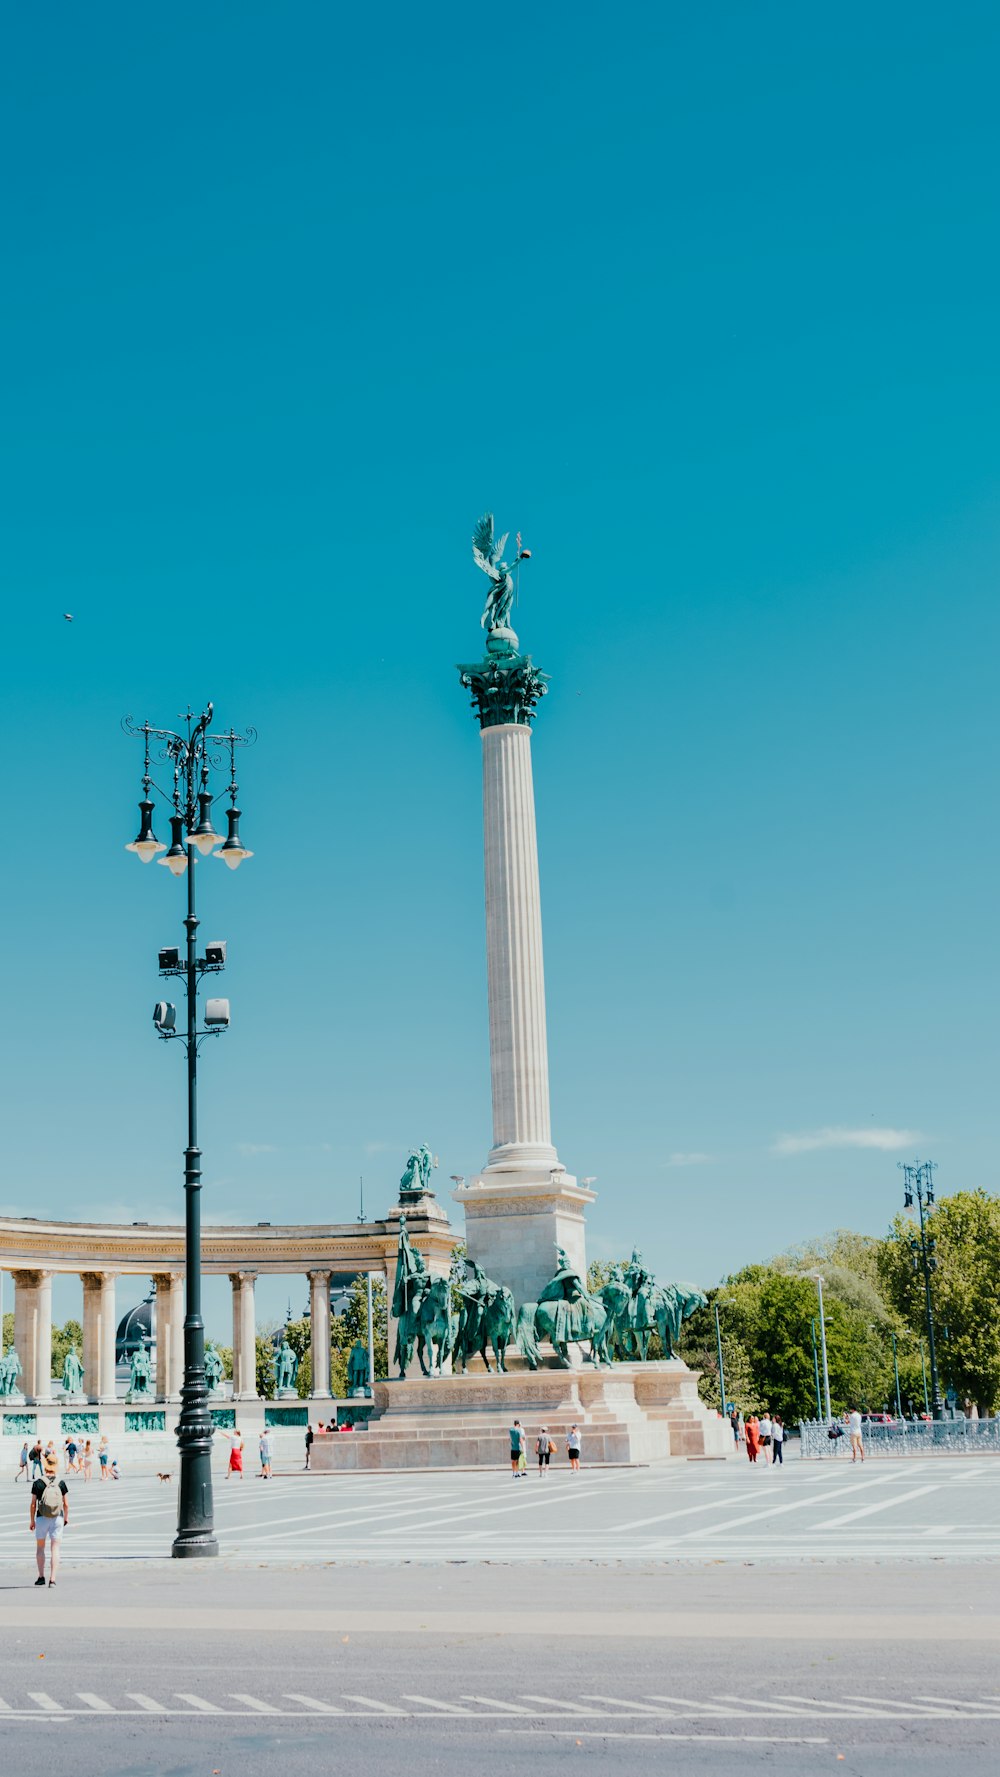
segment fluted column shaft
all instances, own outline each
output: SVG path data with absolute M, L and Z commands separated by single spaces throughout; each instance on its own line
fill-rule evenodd
M 115 1365 L 115 1342 L 117 1329 L 114 1273 L 102 1272 L 82 1274 L 84 1320 L 83 1325 L 84 1390 L 92 1403 L 113 1402 L 116 1398 Z
M 310 1288 L 311 1362 L 312 1396 L 329 1397 L 331 1393 L 331 1360 L 330 1271 L 316 1270 L 308 1273 Z
M 547 1166 L 558 1162 L 551 1136 L 540 894 L 531 755 L 531 730 L 527 724 L 503 724 L 482 728 L 488 992 L 493 1110 L 493 1144 L 488 1166 Z
M 256 1368 L 255 1273 L 241 1272 L 230 1276 L 233 1292 L 233 1399 L 257 1399 Z
M 179 1399 L 184 1375 L 183 1347 L 184 1281 L 182 1275 L 160 1274 L 154 1278 L 156 1287 L 156 1395 L 159 1400 Z
M 15 1286 L 15 1344 L 22 1366 L 20 1385 L 27 1401 L 42 1403 L 52 1400 L 51 1380 L 52 1356 L 51 1331 L 51 1301 L 52 1273 L 44 1270 L 25 1270 L 12 1273 Z

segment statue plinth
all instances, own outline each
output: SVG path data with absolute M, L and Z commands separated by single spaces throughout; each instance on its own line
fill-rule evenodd
M 286 1387 L 276 1391 L 275 1399 L 278 1401 L 298 1401 L 300 1397 L 296 1388 L 292 1387 Z

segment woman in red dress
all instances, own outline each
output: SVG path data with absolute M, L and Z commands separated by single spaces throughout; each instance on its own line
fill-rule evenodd
M 746 1445 L 748 1460 L 755 1464 L 760 1447 L 760 1440 L 759 1423 L 756 1413 L 752 1413 L 745 1423 Z
M 243 1454 L 244 1442 L 242 1436 L 237 1430 L 230 1434 L 231 1442 L 229 1461 L 226 1479 L 237 1473 L 241 1479 L 243 1475 Z

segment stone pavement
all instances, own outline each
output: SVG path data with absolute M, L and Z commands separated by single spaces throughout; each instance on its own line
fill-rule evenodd
M 285 1473 L 263 1483 L 250 1466 L 243 1481 L 216 1480 L 217 1530 L 227 1564 L 511 1562 L 763 1561 L 773 1564 L 819 1560 L 948 1561 L 1000 1559 L 1000 1471 L 994 1461 L 944 1457 L 860 1465 L 793 1463 L 776 1470 L 740 1463 L 673 1463 L 656 1468 L 572 1473 L 560 1464 L 541 1483 L 534 1471 L 515 1483 L 503 1467 L 477 1473 L 361 1476 Z M 153 1476 L 126 1476 L 119 1484 L 72 1481 L 72 1521 L 63 1543 L 67 1583 L 71 1568 L 84 1561 L 155 1560 L 167 1557 L 174 1527 L 175 1484 L 160 1485 Z M 26 1489 L 7 1480 L 0 1495 L 0 1566 L 30 1560 Z

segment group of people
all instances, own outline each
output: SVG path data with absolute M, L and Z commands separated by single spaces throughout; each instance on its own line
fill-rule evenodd
M 761 1456 L 765 1465 L 782 1465 L 784 1444 L 786 1434 L 783 1421 L 779 1413 L 772 1414 L 766 1410 L 758 1417 L 755 1411 L 746 1418 L 735 1404 L 730 1411 L 729 1418 L 735 1443 L 744 1443 L 749 1461 L 755 1465 Z
M 107 1436 L 102 1437 L 95 1452 L 91 1438 L 87 1438 L 81 1445 L 72 1433 L 64 1440 L 63 1461 L 67 1474 L 80 1474 L 86 1483 L 92 1479 L 95 1454 L 102 1482 L 120 1479 L 117 1459 L 111 1457 Z M 45 1464 L 51 1459 L 58 1470 L 58 1455 L 53 1440 L 44 1445 L 39 1438 L 31 1446 L 26 1439 L 22 1445 L 15 1482 L 22 1476 L 32 1485 L 43 1476 Z
M 515 1480 L 527 1474 L 528 1461 L 527 1436 L 519 1420 L 515 1418 L 509 1432 L 512 1476 Z M 557 1453 L 557 1446 L 547 1427 L 541 1426 L 534 1442 L 534 1450 L 540 1480 L 546 1476 L 552 1456 Z M 566 1435 L 566 1451 L 571 1472 L 579 1472 L 581 1456 L 581 1436 L 578 1425 L 573 1424 Z

